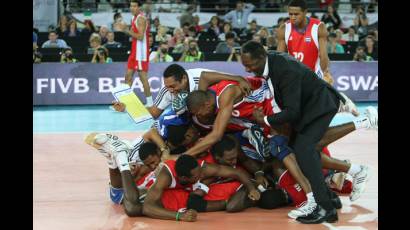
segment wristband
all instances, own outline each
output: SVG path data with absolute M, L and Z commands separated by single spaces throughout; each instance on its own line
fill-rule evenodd
M 263 176 L 264 175 L 264 171 L 260 170 L 254 173 L 255 177 L 257 174 L 261 174 Z
M 177 212 L 176 215 L 176 221 L 179 221 L 180 217 L 180 212 Z
M 196 189 L 200 189 L 202 190 L 207 194 L 209 191 L 209 187 L 202 183 L 198 181 L 197 183 L 193 184 L 192 188 L 194 192 Z

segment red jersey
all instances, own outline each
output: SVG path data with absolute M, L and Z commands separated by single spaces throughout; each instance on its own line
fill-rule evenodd
M 144 35 L 143 40 L 138 40 L 132 37 L 131 51 L 128 62 L 128 68 L 131 69 L 135 69 L 139 70 L 148 71 L 149 55 L 149 40 L 150 26 L 148 20 L 146 20 L 146 26 Z M 141 11 L 141 13 L 137 15 L 132 18 L 131 28 L 134 33 L 138 33 L 138 29 L 136 25 L 138 18 L 144 16 L 144 15 Z
M 185 186 L 180 184 L 178 178 L 175 168 L 176 161 L 174 160 L 168 160 L 164 162 L 164 166 L 168 171 L 169 172 L 172 179 L 171 186 L 170 184 L 169 189 L 183 189 L 188 191 L 192 191 L 192 184 L 187 185 Z M 208 155 L 201 159 L 197 159 L 199 165 L 201 166 L 211 158 L 206 157 L 208 156 Z
M 304 33 L 298 32 L 293 24 L 289 21 L 285 23 L 285 39 L 288 51 L 287 52 L 306 65 L 312 70 L 321 78 L 324 77 L 320 67 L 319 48 L 319 40 L 318 31 L 320 23 L 323 23 L 319 20 L 314 18 L 308 18 L 309 22 Z
M 255 107 L 259 107 L 263 108 L 264 114 L 268 116 L 281 111 L 274 98 L 270 90 L 267 82 L 264 78 L 256 77 L 246 77 L 247 81 L 250 83 L 252 90 L 251 94 L 247 96 L 243 97 L 243 99 L 233 105 L 232 117 L 240 119 L 241 120 L 233 120 L 234 122 L 230 121 L 228 128 L 232 131 L 240 131 L 250 127 L 248 124 L 253 124 L 257 122 L 254 119 L 252 114 Z M 219 104 L 218 102 L 219 98 L 228 86 L 233 85 L 239 85 L 239 83 L 235 81 L 226 81 L 224 80 L 210 87 L 209 89 L 215 92 L 216 98 L 216 104 L 217 108 L 216 112 L 220 111 L 219 110 Z

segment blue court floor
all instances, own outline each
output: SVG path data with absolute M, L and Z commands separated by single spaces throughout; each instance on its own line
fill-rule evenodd
M 108 105 L 84 105 L 82 106 L 33 106 L 33 133 L 57 133 L 103 131 L 143 131 L 149 128 L 153 122 L 152 120 L 136 125 L 126 113 L 121 113 L 110 110 Z M 349 114 L 338 114 L 331 123 L 331 125 L 335 125 L 348 122 L 352 120 L 353 116 Z M 360 112 L 362 113 L 367 106 L 371 105 L 377 107 L 378 103 L 357 103 Z

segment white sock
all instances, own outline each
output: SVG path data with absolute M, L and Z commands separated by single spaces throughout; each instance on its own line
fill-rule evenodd
M 152 106 L 153 105 L 153 101 L 152 96 L 148 96 L 150 97 L 146 97 L 146 102 L 147 106 Z
M 361 166 L 356 164 L 351 164 L 351 166 L 348 171 L 348 174 L 352 176 L 353 176 L 359 172 L 361 171 Z
M 131 171 L 130 170 L 130 165 L 129 167 L 128 157 L 125 151 L 120 151 L 116 157 L 115 157 L 118 167 L 120 171 L 121 172 L 127 170 Z
M 363 129 L 368 129 L 366 128 L 370 127 L 370 122 L 368 118 L 369 117 L 360 117 L 362 118 L 357 118 L 353 120 L 354 125 L 356 129 L 356 130 Z
M 316 203 L 313 195 L 313 192 L 308 193 L 306 195 L 308 203 L 309 202 Z

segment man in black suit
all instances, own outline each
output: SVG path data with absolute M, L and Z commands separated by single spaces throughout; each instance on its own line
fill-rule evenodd
M 294 128 L 290 140 L 290 147 L 293 148 L 298 163 L 303 172 L 310 182 L 318 205 L 314 212 L 304 217 L 298 217 L 297 220 L 303 223 L 311 223 L 334 222 L 338 220 L 337 212 L 331 201 L 333 195 L 327 187 L 322 173 L 320 159 L 315 147 L 322 137 L 329 126 L 333 118 L 338 111 L 340 102 L 344 103 L 345 99 L 330 85 L 321 79 L 317 77 L 315 73 L 291 56 L 286 53 L 273 52 L 268 54 L 260 43 L 249 41 L 242 46 L 241 59 L 244 66 L 247 72 L 252 72 L 257 76 L 262 76 L 268 79 L 269 86 L 274 95 L 276 101 L 282 111 L 271 116 L 264 116 L 262 110 L 255 109 L 253 115 L 258 122 L 266 124 L 273 127 L 288 123 Z

